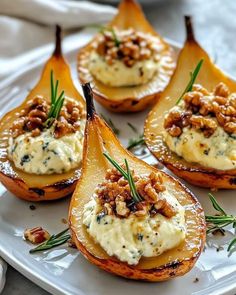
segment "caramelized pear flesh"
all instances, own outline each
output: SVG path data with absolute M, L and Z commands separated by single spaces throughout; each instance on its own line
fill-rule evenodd
M 23 199 L 31 201 L 39 201 L 59 199 L 72 193 L 75 187 L 76 182 L 80 175 L 81 166 L 66 173 L 59 174 L 43 175 L 30 174 L 18 169 L 14 166 L 13 162 L 8 159 L 7 153 L 8 141 L 10 136 L 10 131 L 9 129 L 14 121 L 19 117 L 20 111 L 24 109 L 29 101 L 38 96 L 41 96 L 50 101 L 50 75 L 52 70 L 55 78 L 60 81 L 58 90 L 60 91 L 64 90 L 66 97 L 71 98 L 81 103 L 85 108 L 85 102 L 75 87 L 72 80 L 69 67 L 62 55 L 61 46 L 61 31 L 59 27 L 57 27 L 56 36 L 56 44 L 54 52 L 44 67 L 40 80 L 28 95 L 21 105 L 7 113 L 1 120 L 0 125 L 0 180 L 5 187 L 16 196 Z
M 193 267 L 201 252 L 205 241 L 205 220 L 203 210 L 200 204 L 190 191 L 179 182 L 163 172 L 159 171 L 141 160 L 135 157 L 122 147 L 120 143 L 111 130 L 101 118 L 96 113 L 92 101 L 92 92 L 87 84 L 83 86 L 87 104 L 87 123 L 85 133 L 85 137 L 83 155 L 82 174 L 71 200 L 69 212 L 69 219 L 73 240 L 77 247 L 88 260 L 104 270 L 120 276 L 132 279 L 152 281 L 161 281 L 185 274 Z M 136 266 L 132 266 L 120 261 L 114 257 L 110 257 L 93 239 L 88 233 L 86 227 L 83 223 L 83 216 L 84 206 L 90 201 L 96 187 L 100 183 L 104 180 L 106 172 L 111 166 L 103 155 L 104 152 L 108 152 L 111 157 L 119 163 L 123 163 L 124 159 L 128 161 L 130 168 L 140 175 L 148 174 L 152 172 L 161 174 L 163 178 L 165 185 L 178 200 L 181 205 L 186 209 L 185 214 L 187 231 L 186 238 L 179 246 L 168 251 L 156 257 L 146 258 L 141 258 L 140 262 Z
M 160 62 L 158 66 L 159 68 L 157 72 L 150 81 L 143 85 L 124 87 L 113 87 L 103 84 L 92 76 L 89 70 L 89 63 L 91 54 L 97 46 L 99 37 L 97 36 L 87 45 L 78 52 L 78 72 L 81 83 L 91 82 L 94 98 L 105 107 L 114 112 L 136 112 L 142 110 L 156 102 L 160 94 L 167 85 L 175 67 L 175 58 L 173 50 L 170 47 L 155 31 L 146 19 L 140 6 L 133 0 L 123 0 L 120 5 L 118 13 L 112 21 L 108 24 L 107 28 L 115 28 L 120 31 L 132 28 L 136 31 L 150 34 L 159 38 L 164 49 L 163 52 L 162 62 Z
M 231 93 L 236 91 L 236 83 L 228 77 L 218 68 L 214 65 L 208 55 L 200 46 L 195 39 L 193 31 L 190 17 L 185 18 L 186 23 L 187 39 L 178 57 L 177 66 L 169 84 L 154 107 L 149 114 L 146 121 L 144 135 L 147 146 L 154 156 L 168 168 L 177 175 L 192 184 L 202 187 L 217 188 L 232 189 L 236 189 L 236 170 L 218 170 L 211 168 L 207 168 L 195 163 L 191 163 L 178 156 L 169 149 L 163 140 L 164 122 L 164 118 L 168 110 L 175 106 L 176 103 L 186 86 L 189 80 L 189 74 L 202 58 L 204 60 L 201 70 L 198 75 L 195 83 L 201 85 L 211 92 L 215 86 L 221 82 L 227 85 Z

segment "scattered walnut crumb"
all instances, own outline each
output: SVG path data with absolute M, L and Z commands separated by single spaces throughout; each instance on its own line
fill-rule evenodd
M 75 248 L 76 248 L 76 244 L 74 243 L 72 239 L 69 239 L 67 243 L 68 245 L 68 247 Z
M 218 229 L 217 229 L 213 231 L 212 230 L 212 235 L 217 236 L 224 236 L 225 234 L 225 230 L 220 228 Z
M 33 244 L 38 244 L 43 242 L 49 239 L 50 238 L 50 234 L 46 230 L 41 227 L 35 227 L 31 229 L 26 229 L 24 232 L 24 237 L 25 239 Z
M 217 192 L 218 190 L 218 188 L 211 187 L 213 188 L 209 189 L 213 192 Z
M 223 251 L 224 249 L 224 247 L 222 246 L 218 246 L 216 249 L 217 252 Z
M 67 219 L 63 218 L 62 217 L 61 222 L 64 224 L 68 224 L 68 223 Z

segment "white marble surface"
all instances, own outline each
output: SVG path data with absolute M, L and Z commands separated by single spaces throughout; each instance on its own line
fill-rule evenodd
M 236 0 L 230 0 L 164 0 L 160 1 L 158 0 L 156 4 L 149 5 L 145 7 L 146 14 L 151 22 L 162 35 L 182 43 L 185 35 L 183 23 L 183 15 L 188 14 L 192 15 L 194 18 L 194 24 L 197 38 L 200 42 L 217 62 L 220 67 L 234 76 L 236 76 L 236 44 L 235 40 L 236 32 Z M 27 295 L 31 294 L 38 295 L 45 295 L 50 293 L 48 293 L 31 282 L 16 271 L 13 268 L 9 267 L 7 273 L 7 280 L 6 285 L 1 295 Z

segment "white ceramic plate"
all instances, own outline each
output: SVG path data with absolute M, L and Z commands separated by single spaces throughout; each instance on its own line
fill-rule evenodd
M 29 279 L 48 291 L 54 294 L 105 295 L 111 294 L 116 295 L 125 294 L 129 295 L 158 294 L 167 295 L 178 294 L 185 295 L 189 294 L 200 295 L 234 294 L 236 290 L 236 252 L 229 257 L 225 245 L 232 235 L 229 231 L 224 238 L 219 240 L 209 240 L 205 250 L 193 270 L 185 276 L 162 283 L 148 283 L 132 281 L 113 276 L 99 269 L 85 260 L 79 252 L 73 249 L 62 246 L 48 252 L 29 255 L 30 245 L 23 241 L 22 236 L 24 229 L 28 227 L 41 226 L 48 229 L 50 233 L 56 233 L 65 228 L 61 218 L 67 218 L 69 198 L 51 203 L 35 204 L 36 210 L 32 211 L 29 207 L 30 203 L 18 199 L 6 191 L 4 187 L 0 186 L 0 255 L 10 264 Z M 52 45 L 33 51 L 23 67 L 5 80 L 0 83 L 0 105 L 1 115 L 21 102 L 26 95 L 28 90 L 33 86 L 38 79 L 42 66 L 52 49 Z M 127 121 L 133 123 L 142 133 L 144 121 L 148 111 L 132 115 L 119 115 L 109 113 L 101 107 L 97 106 L 98 113 L 102 113 L 111 118 L 121 131 L 120 139 L 126 147 L 129 138 L 136 136 L 127 125 Z M 77 49 L 87 42 L 90 36 L 86 33 L 80 33 L 75 36 L 69 37 L 64 41 L 64 49 L 67 59 L 71 65 L 74 79 L 78 87 L 75 62 Z M 228 212 L 235 213 L 236 204 L 235 191 L 221 191 L 215 194 Z M 199 198 L 207 213 L 214 212 L 211 207 L 207 196 L 208 190 L 194 187 L 187 185 Z M 150 163 L 156 163 L 151 156 L 144 159 Z M 217 252 L 216 248 L 222 244 L 225 249 Z M 177 51 L 178 47 L 172 43 Z

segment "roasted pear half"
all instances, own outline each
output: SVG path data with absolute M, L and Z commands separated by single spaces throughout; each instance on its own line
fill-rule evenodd
M 198 164 L 188 162 L 181 158 L 171 151 L 164 142 L 162 134 L 164 130 L 163 124 L 165 115 L 168 110 L 175 106 L 178 99 L 181 95 L 189 80 L 189 74 L 202 58 L 203 60 L 203 64 L 201 70 L 198 75 L 195 83 L 200 84 L 205 88 L 210 91 L 219 83 L 222 82 L 227 85 L 231 92 L 236 92 L 236 83 L 228 77 L 218 68 L 214 64 L 208 55 L 200 46 L 195 39 L 190 17 L 186 17 L 185 22 L 187 35 L 187 39 L 179 55 L 176 69 L 168 86 L 162 94 L 159 100 L 149 114 L 146 121 L 144 134 L 146 143 L 153 155 L 169 169 L 177 175 L 192 184 L 202 187 L 216 188 L 235 189 L 236 187 L 236 170 L 219 170 L 204 167 Z
M 100 34 L 97 35 L 92 41 L 79 51 L 78 56 L 78 72 L 81 83 L 92 82 L 92 86 L 94 97 L 97 101 L 105 107 L 114 112 L 136 112 L 144 109 L 155 102 L 168 83 L 170 78 L 173 73 L 175 67 L 175 63 L 173 59 L 175 59 L 173 51 L 167 43 L 154 30 L 145 17 L 140 6 L 136 2 L 135 0 L 123 0 L 120 4 L 118 13 L 114 18 L 107 26 L 107 28 L 115 28 L 118 30 L 126 30 L 132 28 L 136 31 L 150 34 L 159 38 L 163 48 L 163 55 L 159 64 L 159 69 L 150 81 L 145 84 L 137 86 L 115 87 L 108 86 L 100 82 L 92 76 L 89 70 L 89 63 L 91 54 L 97 46 Z
M 59 80 L 59 91 L 65 90 L 65 96 L 81 102 L 85 106 L 84 100 L 75 87 L 72 80 L 69 66 L 62 55 L 61 46 L 61 29 L 57 26 L 56 33 L 56 42 L 55 49 L 51 57 L 47 62 L 43 70 L 40 80 L 28 95 L 21 105 L 7 113 L 0 121 L 0 180 L 5 187 L 16 196 L 23 199 L 31 201 L 41 201 L 58 199 L 64 197 L 73 192 L 77 181 L 80 175 L 81 168 L 75 169 L 63 174 L 39 175 L 26 173 L 18 169 L 14 166 L 13 162 L 8 159 L 7 152 L 8 142 L 10 134 L 10 128 L 12 124 L 19 116 L 20 111 L 25 108 L 27 102 L 37 96 L 41 96 L 50 101 L 50 73 L 53 71 L 55 78 Z
M 69 221 L 73 240 L 77 247 L 81 252 L 90 262 L 107 271 L 117 275 L 131 279 L 153 281 L 161 281 L 185 274 L 193 267 L 203 248 L 205 237 L 205 221 L 202 207 L 192 193 L 177 180 L 163 172 L 159 171 L 141 160 L 136 158 L 123 147 L 106 123 L 97 115 L 94 108 L 92 98 L 92 91 L 88 85 L 83 86 L 87 104 L 87 122 L 85 136 L 83 155 L 82 174 L 71 200 L 69 212 Z M 164 180 L 165 185 L 171 189 L 171 192 L 185 209 L 185 217 L 187 230 L 186 239 L 177 247 L 164 253 L 160 256 L 148 258 L 141 258 L 140 262 L 136 266 L 132 266 L 120 261 L 114 257 L 110 257 L 89 235 L 83 222 L 83 216 L 84 206 L 90 201 L 95 189 L 104 179 L 107 169 L 112 168 L 103 155 L 104 152 L 109 153 L 112 158 L 119 163 L 123 163 L 124 159 L 127 159 L 129 166 L 141 175 L 151 173 L 149 172 L 161 173 Z

